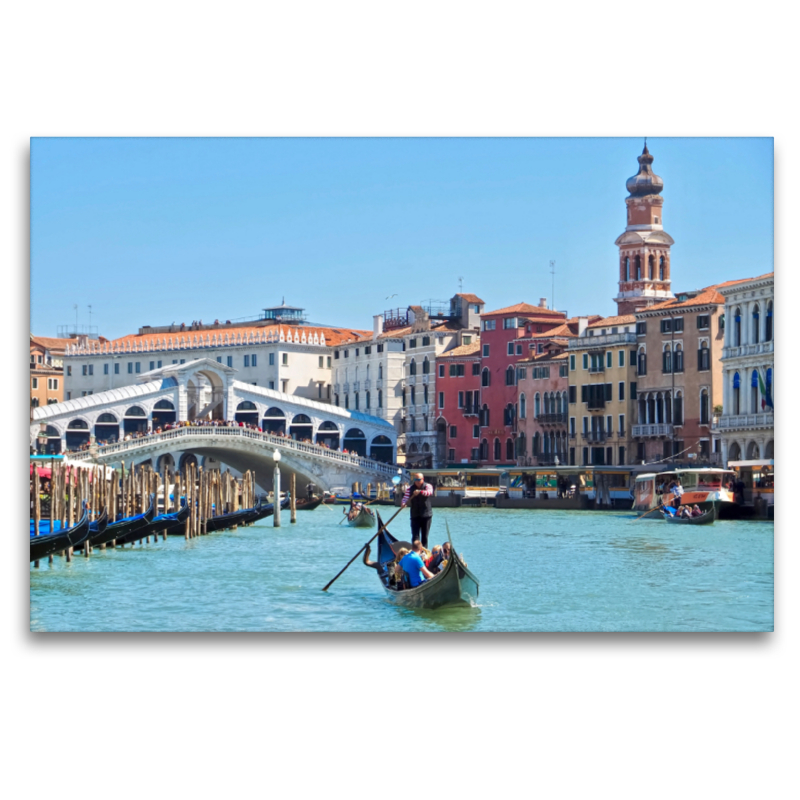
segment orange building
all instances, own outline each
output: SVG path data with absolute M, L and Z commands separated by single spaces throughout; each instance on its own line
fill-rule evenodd
M 31 411 L 37 407 L 57 403 L 63 401 L 63 358 L 67 344 L 73 344 L 75 340 L 36 336 L 30 334 L 30 405 Z

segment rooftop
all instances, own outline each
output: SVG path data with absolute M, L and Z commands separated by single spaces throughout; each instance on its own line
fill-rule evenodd
M 523 302 L 514 305 L 493 311 L 488 312 L 484 312 L 483 317 L 504 314 L 520 314 L 529 315 L 533 317 L 540 316 L 556 316 L 561 318 L 565 318 L 564 312 L 533 305 Z
M 601 318 L 596 321 L 589 324 L 586 328 L 593 329 L 630 324 L 635 324 L 637 318 L 632 314 L 627 315 L 615 316 L 605 318 Z M 649 310 L 656 306 L 651 306 Z
M 438 358 L 465 357 L 479 355 L 481 348 L 480 341 L 475 342 L 470 344 L 462 345 L 441 354 Z

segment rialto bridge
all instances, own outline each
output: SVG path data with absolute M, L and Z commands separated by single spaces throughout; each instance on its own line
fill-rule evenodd
M 395 473 L 396 433 L 393 426 L 380 418 L 233 380 L 236 370 L 209 359 L 200 359 L 180 365 L 173 365 L 142 374 L 139 383 L 34 409 L 30 433 L 31 447 L 42 452 L 71 452 L 70 457 L 113 466 L 149 463 L 155 469 L 180 469 L 190 460 L 209 467 L 227 466 L 236 471 L 254 470 L 258 484 L 264 489 L 271 488 L 275 451 L 280 453 L 281 472 L 297 474 L 298 488 L 311 481 L 322 489 L 348 487 L 354 482 L 389 482 Z

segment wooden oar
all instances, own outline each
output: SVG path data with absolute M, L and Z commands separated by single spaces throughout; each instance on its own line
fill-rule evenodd
M 329 588 L 346 570 L 378 535 L 387 528 L 388 524 L 392 522 L 405 507 L 406 506 L 401 506 L 388 522 L 382 524 L 374 536 L 367 542 L 361 548 L 345 566 L 322 590 L 326 592 Z
M 660 505 L 653 508 L 631 521 L 636 521 L 646 516 L 654 511 L 656 511 L 662 508 L 663 504 L 660 504 Z

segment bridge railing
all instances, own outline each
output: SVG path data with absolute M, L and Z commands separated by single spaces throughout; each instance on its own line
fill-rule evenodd
M 212 437 L 229 437 L 250 439 L 277 447 L 328 459 L 342 463 L 361 467 L 374 472 L 382 473 L 389 477 L 395 474 L 397 466 L 323 447 L 316 444 L 299 442 L 289 437 L 284 437 L 240 427 L 190 426 L 183 426 L 171 430 L 155 433 L 116 443 L 96 446 L 96 450 L 69 453 L 70 460 L 91 460 L 96 456 L 105 456 L 159 443 L 189 437 L 205 436 Z

